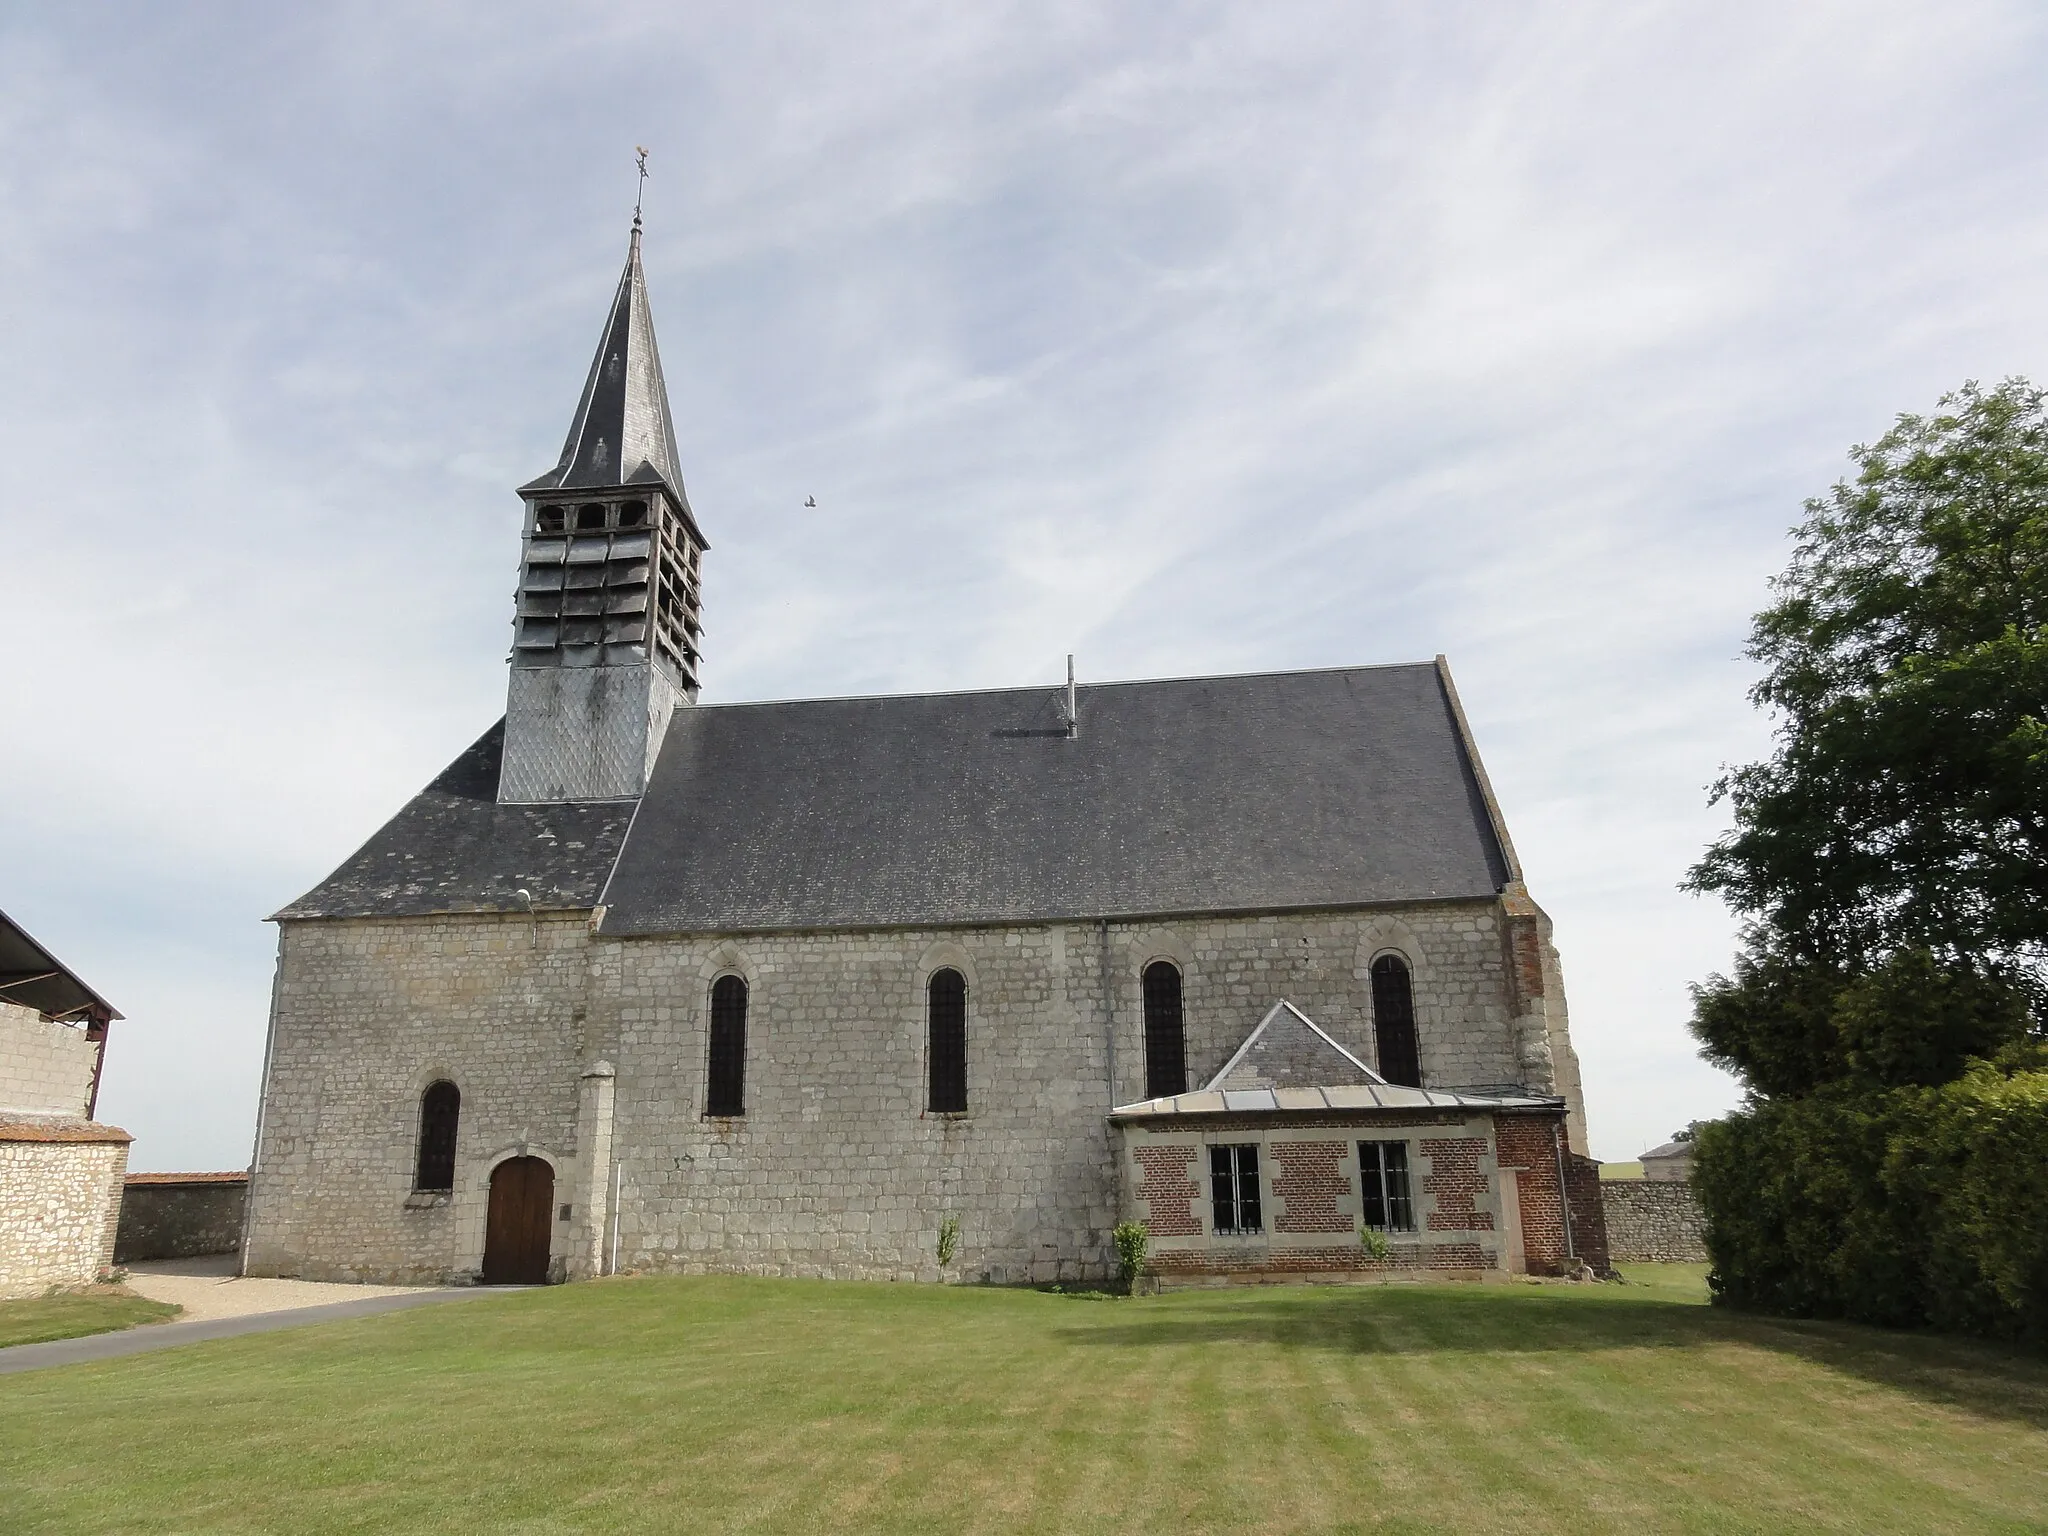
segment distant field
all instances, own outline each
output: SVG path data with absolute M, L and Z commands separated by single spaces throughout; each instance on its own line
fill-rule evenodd
M 1584 1533 L 1842 1531 L 2024 1532 L 2048 1528 L 2048 1363 L 1962 1343 L 1850 1327 L 1743 1319 L 1703 1305 L 1699 1270 L 1641 1266 L 1630 1284 L 1274 1288 L 1113 1300 L 994 1289 L 733 1279 L 631 1279 L 570 1286 L 0 1378 L 0 1526 L 16 1532 L 390 1532 L 867 1531 Z
M 141 1323 L 159 1321 L 175 1316 L 180 1308 L 138 1297 L 100 1292 L 0 1302 L 0 1347 L 62 1339 L 128 1328 Z
M 1639 1180 L 1645 1177 L 1641 1161 L 1601 1163 L 1600 1168 L 1600 1176 L 1603 1181 L 1616 1180 Z

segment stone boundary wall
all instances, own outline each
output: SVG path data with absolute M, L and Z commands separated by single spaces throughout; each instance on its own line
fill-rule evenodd
M 88 1122 L 24 1122 L 0 1119 L 0 1298 L 32 1297 L 55 1287 L 89 1286 L 111 1265 L 129 1140 L 125 1131 Z
M 1705 1217 L 1690 1183 L 1649 1180 L 1610 1180 L 1600 1184 L 1610 1256 L 1614 1262 L 1707 1262 L 1709 1258 L 1704 1241 Z
M 114 1253 L 115 1263 L 199 1256 L 237 1251 L 240 1247 L 248 1184 L 246 1172 L 189 1174 L 130 1174 L 126 1178 Z

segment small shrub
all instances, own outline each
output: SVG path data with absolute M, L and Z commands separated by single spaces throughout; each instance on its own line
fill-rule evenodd
M 1124 1221 L 1117 1224 L 1112 1233 L 1118 1253 L 1119 1275 L 1127 1294 L 1132 1291 L 1145 1262 L 1148 1246 L 1148 1233 L 1143 1224 L 1133 1221 Z
M 1368 1225 L 1361 1228 L 1361 1245 L 1368 1257 L 1374 1261 L 1385 1261 L 1391 1256 L 1391 1244 L 1384 1232 L 1379 1229 Z
M 960 1226 L 957 1217 L 949 1214 L 943 1218 L 938 1229 L 937 1246 L 937 1259 L 941 1267 L 951 1266 L 957 1254 L 960 1234 Z

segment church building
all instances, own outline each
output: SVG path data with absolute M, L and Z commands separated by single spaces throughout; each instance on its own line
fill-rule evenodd
M 1120 1219 L 1147 1225 L 1151 1268 L 1165 1283 L 1605 1270 L 1605 1238 L 1551 925 L 1530 898 L 1444 660 L 1302 672 L 768 703 L 699 704 L 707 535 L 687 497 L 649 308 L 636 218 L 627 262 L 557 466 L 526 486 L 506 713 L 332 875 L 283 910 L 244 1252 L 245 1273 L 363 1281 L 523 1283 L 655 1271 L 1045 1283 L 1108 1277 Z

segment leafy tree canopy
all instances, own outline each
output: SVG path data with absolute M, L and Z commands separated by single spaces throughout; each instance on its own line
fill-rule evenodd
M 2029 1024 L 2014 995 L 2043 996 L 2048 930 L 2048 401 L 2024 379 L 1987 391 L 1969 384 L 1929 416 L 1905 416 L 1879 441 L 1851 452 L 1858 473 L 1807 505 L 1792 561 L 1753 628 L 1748 653 L 1767 668 L 1752 697 L 1779 717 L 1773 756 L 1729 773 L 1714 790 L 1733 805 L 1734 826 L 1689 873 L 1688 888 L 1718 894 L 1751 920 L 1748 955 L 1697 991 L 1694 1027 L 1711 1058 L 1740 1071 L 1763 1094 L 1799 1093 L 1844 1076 L 1896 1084 L 1946 1081 L 1968 1058 L 2008 1047 Z

